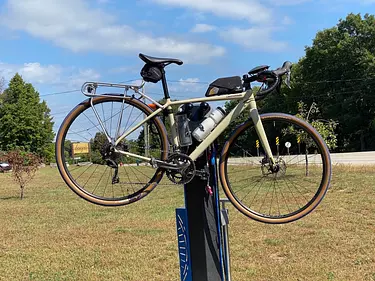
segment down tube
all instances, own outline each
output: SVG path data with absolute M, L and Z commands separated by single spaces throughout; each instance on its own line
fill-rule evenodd
M 233 120 L 235 120 L 244 109 L 249 106 L 249 99 L 244 98 L 246 99 L 240 101 L 238 105 L 228 114 L 208 136 L 189 156 L 194 162 L 207 148 L 228 126 Z M 252 94 L 251 93 L 250 99 L 254 101 L 254 98 Z

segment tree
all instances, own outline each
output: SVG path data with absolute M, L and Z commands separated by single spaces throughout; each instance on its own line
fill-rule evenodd
M 375 95 L 373 89 L 375 85 L 375 16 L 366 14 L 362 19 L 360 14 L 349 14 L 344 20 L 340 20 L 337 26 L 318 32 L 311 47 L 306 47 L 306 55 L 299 61 L 298 66 L 293 71 L 293 90 L 290 94 L 290 99 L 301 100 L 308 104 L 316 101 L 325 119 L 336 119 L 339 124 L 337 128 L 338 136 L 337 143 L 339 151 L 375 150 Z
M 337 147 L 337 134 L 334 132 L 338 124 L 335 120 L 326 120 L 315 118 L 314 117 L 318 116 L 320 112 L 318 107 L 317 107 L 316 103 L 312 103 L 309 109 L 306 104 L 302 102 L 298 102 L 298 112 L 295 116 L 308 122 L 316 129 L 323 139 L 327 145 L 329 149 L 333 149 Z M 286 135 L 290 134 L 294 135 L 299 138 L 301 143 L 305 145 L 306 174 L 307 177 L 309 173 L 308 164 L 308 157 L 309 149 L 314 146 L 314 141 L 306 132 L 301 130 L 297 130 L 291 126 L 282 132 Z
M 5 81 L 3 77 L 1 77 L 0 80 L 0 95 L 3 93 L 5 85 Z
M 5 86 L 5 81 L 3 77 L 1 77 L 0 80 L 0 108 L 2 107 L 3 101 L 3 94 L 2 96 Z
M 45 101 L 40 102 L 39 94 L 30 83 L 26 83 L 18 73 L 11 80 L 8 87 L 1 96 L 2 104 L 0 108 L 0 150 L 7 151 L 17 149 L 35 153 L 48 162 L 53 156 L 53 148 L 52 141 L 54 137 L 52 118 L 50 116 L 50 110 Z
M 18 150 L 13 150 L 15 151 L 10 151 L 5 154 L 6 155 L 1 157 L 10 164 L 12 168 L 12 175 L 13 179 L 20 187 L 20 198 L 23 199 L 24 197 L 24 190 L 27 184 L 33 179 L 38 168 L 41 162 L 39 156 L 35 154 L 22 151 Z
M 91 139 L 90 142 L 91 150 L 91 154 L 92 162 L 95 164 L 103 164 L 106 162 L 102 159 L 101 150 L 102 150 L 104 145 L 108 142 L 107 139 L 107 138 L 103 132 L 97 132 L 95 135 L 94 139 Z

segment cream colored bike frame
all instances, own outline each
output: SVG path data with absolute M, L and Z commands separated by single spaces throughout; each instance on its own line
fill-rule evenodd
M 250 115 L 254 123 L 255 128 L 260 140 L 262 146 L 272 164 L 276 164 L 275 163 L 268 140 L 265 133 L 257 108 L 255 98 L 251 89 L 242 93 L 210 97 L 198 98 L 185 100 L 173 101 L 167 99 L 165 105 L 156 104 L 159 108 L 142 121 L 121 135 L 115 142 L 116 146 L 125 138 L 165 109 L 171 109 L 172 105 L 179 105 L 187 103 L 206 102 L 210 101 L 233 100 L 241 100 L 238 104 L 214 129 L 207 138 L 203 140 L 189 156 L 194 161 L 206 150 L 223 131 L 227 128 L 229 124 L 239 116 L 244 109 L 249 108 L 250 110 Z M 173 144 L 177 147 L 179 146 L 179 142 L 176 129 L 174 114 L 172 113 L 168 115 L 171 126 L 171 132 Z M 122 154 L 147 161 L 151 161 L 151 158 L 142 156 L 132 153 L 115 149 L 115 151 Z

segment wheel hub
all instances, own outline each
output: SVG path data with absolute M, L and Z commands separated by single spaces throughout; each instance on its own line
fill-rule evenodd
M 267 162 L 264 158 L 263 160 L 262 158 L 261 165 L 262 174 L 265 176 L 273 175 L 274 177 L 279 178 L 283 176 L 285 176 L 287 167 L 285 161 L 280 157 L 279 157 L 275 159 L 275 164 L 273 165 L 272 166 L 268 160 Z

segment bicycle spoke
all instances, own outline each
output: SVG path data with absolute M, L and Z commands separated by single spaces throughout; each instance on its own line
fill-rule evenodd
M 72 180 L 75 188 L 80 190 L 92 197 L 103 202 L 114 199 L 121 200 L 130 199 L 140 192 L 155 176 L 156 171 L 153 167 L 142 165 L 138 167 L 135 163 L 139 163 L 137 158 L 131 157 L 115 152 L 110 153 L 111 143 L 108 138 L 112 140 L 117 138 L 122 131 L 126 132 L 148 115 L 148 108 L 141 105 L 138 101 L 133 102 L 131 99 L 109 98 L 95 102 L 95 98 L 89 102 L 88 106 L 82 107 L 81 112 L 75 111 L 76 116 L 70 119 L 71 123 L 67 126 L 64 143 L 71 145 L 66 141 L 85 142 L 91 144 L 89 153 L 82 155 L 80 161 L 90 161 L 90 165 L 80 166 L 67 165 L 65 169 Z M 126 151 L 143 156 L 145 152 L 144 143 L 144 136 L 141 130 L 137 128 L 127 137 L 118 144 L 118 150 Z M 150 153 L 157 159 L 164 157 L 167 147 L 161 136 L 161 128 L 155 123 L 156 119 L 152 119 L 147 122 L 151 128 L 150 139 Z M 72 150 L 66 146 L 64 153 L 65 162 L 72 160 Z
M 262 122 L 271 150 L 274 155 L 275 163 L 271 165 L 261 146 L 256 149 L 255 140 L 259 139 L 253 126 L 245 128 L 230 144 L 226 160 L 226 182 L 235 198 L 240 204 L 236 206 L 250 217 L 254 216 L 263 222 L 263 218 L 272 219 L 277 219 L 295 216 L 314 200 L 315 196 L 320 190 L 320 185 L 324 173 L 322 149 L 316 142 L 314 138 L 307 138 L 313 143 L 309 145 L 308 154 L 298 153 L 305 150 L 305 144 L 297 144 L 293 132 L 305 133 L 305 129 L 301 129 L 297 123 L 290 122 L 282 117 L 278 120 L 266 117 L 266 121 Z M 254 177 L 259 174 L 264 176 L 260 179 Z M 276 142 L 276 137 L 279 137 L 279 143 Z M 283 146 L 288 142 L 292 145 Z
M 291 212 L 285 198 L 283 193 L 280 191 L 282 197 L 283 197 L 285 204 L 285 205 L 287 208 L 289 213 L 291 213 Z M 278 184 L 279 184 L 279 182 L 276 178 L 275 182 Z M 280 187 L 279 190 L 281 190 Z
M 94 189 L 91 193 L 94 194 L 95 191 L 99 185 L 102 179 L 105 174 L 106 170 L 107 172 L 108 167 L 107 165 L 102 175 Z
M 92 177 L 97 169 L 99 165 L 97 165 L 93 172 L 91 174 L 88 178 L 84 185 L 82 186 L 85 187 L 88 182 Z

